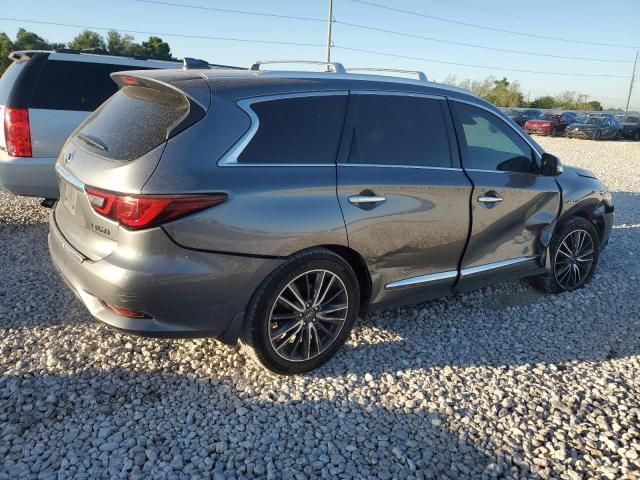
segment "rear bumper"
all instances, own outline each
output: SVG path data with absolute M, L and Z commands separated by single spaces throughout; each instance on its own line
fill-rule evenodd
M 52 260 L 67 285 L 84 304 L 93 317 L 112 327 L 139 335 L 165 337 L 215 337 L 227 343 L 235 343 L 246 307 L 254 291 L 261 282 L 283 260 L 246 257 L 188 250 L 178 246 L 160 229 L 156 229 L 152 250 L 144 255 L 133 255 L 129 252 L 115 251 L 100 261 L 91 261 L 71 246 L 62 234 L 52 213 L 50 219 L 49 248 Z M 120 315 L 105 306 L 104 302 L 146 314 L 151 318 L 131 318 Z
M 57 181 L 54 169 L 56 158 L 38 157 L 14 157 L 10 156 L 5 152 L 0 152 L 0 182 L 7 190 L 16 195 L 31 196 L 45 198 L 52 198 L 57 199 L 59 195 Z

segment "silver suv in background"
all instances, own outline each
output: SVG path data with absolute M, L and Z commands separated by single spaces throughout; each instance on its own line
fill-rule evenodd
M 109 78 L 112 72 L 134 70 L 187 68 L 196 63 L 200 68 L 208 66 L 206 62 L 189 59 L 182 61 L 164 61 L 71 50 L 12 52 L 9 57 L 14 61 L 0 79 L 0 118 L 5 123 L 0 130 L 0 183 L 13 194 L 58 199 L 58 190 L 54 168 L 55 161 L 66 139 L 85 118 L 101 104 L 117 91 L 117 85 Z

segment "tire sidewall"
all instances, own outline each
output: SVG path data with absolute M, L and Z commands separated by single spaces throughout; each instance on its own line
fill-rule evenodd
M 305 372 L 314 369 L 326 361 L 336 353 L 345 342 L 357 318 L 359 311 L 360 294 L 357 277 L 350 265 L 339 256 L 329 253 L 318 253 L 306 258 L 295 259 L 282 266 L 270 275 L 265 281 L 260 295 L 253 299 L 245 325 L 245 333 L 243 341 L 253 348 L 262 364 L 271 371 L 282 374 L 293 374 Z M 273 348 L 269 339 L 269 319 L 273 305 L 278 296 L 291 280 L 304 273 L 313 270 L 327 270 L 337 275 L 346 287 L 349 306 L 348 315 L 339 334 L 334 341 L 332 345 L 319 355 L 307 361 L 293 362 L 280 357 Z
M 576 290 L 584 287 L 590 282 L 597 268 L 599 262 L 600 248 L 600 239 L 597 231 L 594 225 L 588 220 L 581 218 L 574 218 L 563 225 L 553 238 L 549 249 L 552 270 L 550 276 L 555 290 L 559 292 L 570 291 Z M 593 262 L 591 268 L 584 281 L 578 286 L 570 289 L 566 289 L 557 282 L 555 271 L 555 263 L 558 249 L 565 237 L 571 232 L 576 230 L 585 230 L 590 236 L 594 246 Z

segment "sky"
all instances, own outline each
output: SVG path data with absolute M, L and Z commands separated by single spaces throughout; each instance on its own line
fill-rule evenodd
M 625 107 L 636 50 L 640 48 L 640 0 L 597 1 L 591 0 L 538 0 L 534 2 L 454 0 L 363 0 L 334 0 L 334 14 L 332 59 L 350 67 L 371 67 L 422 70 L 432 80 L 441 81 L 450 75 L 463 79 L 483 79 L 490 76 L 518 81 L 526 98 L 557 94 L 566 90 L 584 94 L 608 107 Z M 0 0 L 0 29 L 13 38 L 20 27 L 33 31 L 53 42 L 66 42 L 81 31 L 81 27 L 31 23 L 26 21 L 72 24 L 92 28 L 104 34 L 109 29 L 132 33 L 136 41 L 146 40 L 150 32 L 157 33 L 170 44 L 174 56 L 202 58 L 214 63 L 247 66 L 256 60 L 283 59 L 324 60 L 326 53 L 328 0 L 166 0 L 165 4 L 136 0 L 84 1 L 60 0 Z M 431 16 L 503 30 L 571 40 L 621 45 L 617 46 L 590 45 L 521 35 L 474 27 L 376 7 L 372 3 Z M 347 23 L 450 42 L 568 57 L 585 57 L 598 60 L 580 60 L 514 53 L 457 45 L 361 28 Z M 184 7 L 175 4 L 299 17 L 306 19 L 271 17 Z M 640 109 L 640 65 L 636 70 L 635 88 L 631 101 L 631 108 Z M 241 41 L 237 40 L 299 43 L 312 45 L 289 45 Z M 226 39 L 188 38 L 179 35 L 222 37 Z M 345 48 L 379 52 L 397 57 L 351 50 Z M 559 73 L 609 76 L 556 75 Z

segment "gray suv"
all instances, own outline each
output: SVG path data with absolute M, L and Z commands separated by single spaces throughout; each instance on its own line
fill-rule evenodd
M 123 331 L 152 336 L 211 336 L 230 344 L 240 340 L 253 357 L 275 373 L 296 373 L 312 369 L 333 355 L 344 342 L 358 317 L 375 308 L 422 301 L 520 277 L 528 277 L 544 291 L 561 292 L 582 287 L 591 279 L 612 227 L 614 209 L 607 188 L 588 171 L 565 166 L 538 145 L 500 110 L 466 91 L 426 81 L 348 73 L 338 64 L 331 65 L 333 72 L 263 71 L 258 64 L 245 71 L 146 71 L 113 74 L 120 90 L 90 116 L 66 143 L 56 164 L 61 195 L 51 215 L 49 245 L 52 258 L 63 278 L 96 319 Z

